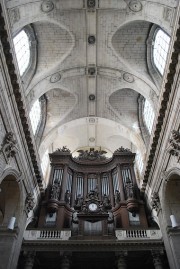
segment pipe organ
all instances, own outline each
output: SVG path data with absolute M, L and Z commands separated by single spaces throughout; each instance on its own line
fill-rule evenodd
M 134 171 L 134 164 L 135 154 L 128 149 L 120 148 L 116 150 L 111 158 L 105 158 L 105 151 L 98 151 L 92 148 L 88 151 L 79 150 L 79 157 L 73 158 L 69 150 L 65 147 L 50 154 L 51 168 L 50 180 L 43 200 L 41 206 L 38 223 L 38 227 L 53 227 L 56 229 L 62 229 L 66 228 L 71 229 L 71 233 L 72 237 L 93 235 L 108 236 L 113 236 L 115 229 L 122 228 L 130 228 L 134 226 L 142 228 L 147 228 L 147 222 L 143 202 L 140 198 L 139 192 Z

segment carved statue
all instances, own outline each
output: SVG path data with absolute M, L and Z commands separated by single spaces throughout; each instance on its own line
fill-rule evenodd
M 66 147 L 68 146 L 63 146 L 62 148 L 58 148 L 55 152 L 65 152 L 70 153 L 70 150 Z
M 59 199 L 60 187 L 56 182 L 54 185 L 53 183 L 50 194 L 50 199 L 54 199 L 58 200 Z
M 135 189 L 132 182 L 129 180 L 127 180 L 126 183 L 125 187 L 126 193 L 127 200 L 129 198 L 135 198 Z
M 116 190 L 115 193 L 114 197 L 115 205 L 118 204 L 119 204 L 120 200 L 120 194 L 119 190 Z
M 18 150 L 16 146 L 16 142 L 17 143 L 15 139 L 14 138 L 14 134 L 12 132 L 8 132 L 5 136 L 3 142 L 1 146 L 1 150 L 0 151 L 3 152 L 5 158 L 7 163 L 8 163 L 11 157 L 14 157 Z
M 81 210 L 83 203 L 83 198 L 81 194 L 78 194 L 77 199 L 76 197 L 74 208 L 77 210 Z
M 70 204 L 71 196 L 71 192 L 70 194 L 69 190 L 66 190 L 65 197 L 65 202 L 68 204 Z
M 125 150 L 125 148 L 121 146 L 121 147 L 116 150 L 115 151 L 114 153 L 116 153 L 126 152 L 133 153 L 129 150 L 131 149 L 126 148 Z
M 112 207 L 110 203 L 110 201 L 109 197 L 105 194 L 103 196 L 103 207 L 106 209 L 111 209 Z
M 103 155 L 107 153 L 107 152 L 102 150 L 98 151 L 99 150 L 94 150 L 94 148 L 90 148 L 90 149 L 89 153 L 88 150 L 80 150 L 76 151 L 79 152 L 79 156 L 75 159 L 82 160 L 87 160 L 91 161 L 98 160 L 104 160 L 107 158 Z

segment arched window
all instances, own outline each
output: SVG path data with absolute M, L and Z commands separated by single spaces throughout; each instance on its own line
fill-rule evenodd
M 149 132 L 150 133 L 151 133 L 154 119 L 154 113 L 153 109 L 151 105 L 147 100 L 146 98 L 144 105 L 144 112 L 143 110 L 144 119 L 146 126 Z
M 19 32 L 13 39 L 15 50 L 17 60 L 19 68 L 20 73 L 21 77 L 27 69 L 30 61 L 30 44 L 29 39 L 25 31 L 23 30 Z
M 155 32 L 153 46 L 153 61 L 156 68 L 157 68 L 161 75 L 163 75 L 165 67 L 167 56 L 168 50 L 169 48 L 170 38 L 163 30 L 159 29 Z
M 35 134 L 37 130 L 37 128 L 40 122 L 41 116 L 41 105 L 38 99 L 33 105 L 33 107 L 32 107 L 30 112 L 29 115 L 31 122 L 33 133 Z

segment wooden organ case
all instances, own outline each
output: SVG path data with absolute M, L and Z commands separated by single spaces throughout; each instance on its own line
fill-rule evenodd
M 125 229 L 135 228 L 140 229 L 148 227 L 143 202 L 140 198 L 139 192 L 134 171 L 134 164 L 135 154 L 128 149 L 120 148 L 116 150 L 110 159 L 105 157 L 105 152 L 95 150 L 92 148 L 88 151 L 79 150 L 79 157 L 73 158 L 69 150 L 65 147 L 50 154 L 51 168 L 50 180 L 46 192 L 45 196 L 41 204 L 40 213 L 38 223 L 38 228 L 51 228 L 59 230 L 66 229 L 71 229 L 71 239 L 82 238 L 95 237 L 99 236 L 108 239 L 115 235 L 115 230 L 120 228 Z

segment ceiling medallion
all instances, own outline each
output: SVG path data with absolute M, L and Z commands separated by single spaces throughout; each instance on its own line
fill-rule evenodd
M 127 73 L 124 73 L 123 75 L 123 79 L 127 82 L 131 83 L 134 82 L 134 78 L 131 74 Z
M 92 101 L 96 100 L 95 99 L 95 95 L 94 94 L 90 94 L 89 96 L 89 100 Z
M 60 80 L 61 78 L 61 77 L 60 73 L 56 73 L 52 75 L 50 79 L 50 82 L 53 83 L 54 83 Z
M 95 138 L 94 137 L 90 137 L 89 140 L 91 142 L 95 142 Z
M 90 35 L 88 38 L 88 43 L 92 45 L 93 44 L 95 44 L 95 36 L 94 35 Z
M 141 11 L 142 7 L 142 3 L 141 2 L 136 0 L 132 0 L 129 4 L 129 6 L 130 10 L 134 12 L 138 12 Z
M 95 6 L 95 0 L 87 0 L 87 7 L 90 8 L 94 8 Z
M 46 13 L 52 11 L 54 9 L 54 5 L 52 1 L 48 0 L 47 1 L 43 1 L 43 3 L 41 5 L 41 10 Z
M 96 74 L 96 68 L 94 67 L 89 67 L 88 70 L 88 75 L 93 76 Z
M 92 123 L 90 124 L 95 123 L 95 118 L 89 118 L 89 123 Z

